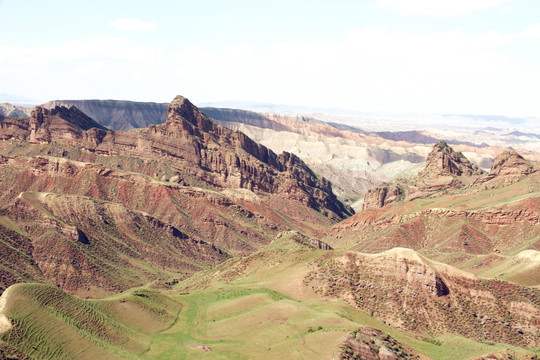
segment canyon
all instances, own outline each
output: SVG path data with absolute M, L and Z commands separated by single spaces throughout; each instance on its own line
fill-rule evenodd
M 416 359 L 437 358 L 502 358 L 532 359 L 540 346 L 540 170 L 534 150 L 517 151 L 494 146 L 442 140 L 432 133 L 369 131 L 308 116 L 259 113 L 239 109 L 199 108 L 181 95 L 168 104 L 100 100 L 52 101 L 24 112 L 4 105 L 0 124 L 0 291 L 0 358 L 216 358 L 254 358 L 264 351 L 266 358 Z

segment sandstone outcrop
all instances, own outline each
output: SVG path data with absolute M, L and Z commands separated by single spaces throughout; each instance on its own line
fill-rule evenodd
M 397 360 L 402 359 L 407 360 L 420 359 L 420 357 L 413 351 L 390 336 L 378 330 L 365 326 L 354 331 L 343 340 L 341 346 L 340 360 L 354 360 L 358 359 L 371 360 Z
M 422 197 L 427 196 L 442 190 L 448 190 L 470 185 L 470 183 L 484 172 L 473 164 L 460 152 L 455 152 L 445 141 L 440 141 L 434 145 L 427 158 L 425 167 L 412 181 L 398 180 L 392 185 L 384 184 L 376 188 L 371 189 L 365 194 L 363 208 L 364 210 L 368 209 L 381 208 L 388 204 L 397 202 L 404 199 L 411 200 Z
M 417 198 L 426 196 L 441 190 L 447 190 L 467 186 L 478 176 L 483 175 L 483 171 L 473 164 L 460 152 L 455 152 L 445 141 L 440 141 L 434 145 L 433 149 L 428 156 L 426 162 L 426 167 L 416 177 L 413 183 L 407 191 L 407 199 L 411 200 Z
M 290 231 L 288 232 L 282 232 L 277 235 L 276 240 L 280 240 L 280 239 L 284 238 L 290 241 L 293 241 L 301 245 L 305 246 L 309 248 L 323 250 L 334 250 L 331 246 L 324 242 L 316 238 L 306 236 L 297 231 Z
M 387 185 L 385 184 L 369 190 L 364 197 L 363 210 L 374 208 L 381 208 L 391 203 L 394 203 L 402 200 L 402 196 L 404 195 L 403 190 L 399 187 L 395 185 Z
M 476 180 L 472 186 L 477 186 L 484 185 L 490 187 L 504 185 L 518 181 L 524 177 L 538 170 L 531 161 L 526 160 L 514 150 L 505 150 L 495 158 L 490 172 Z
M 417 175 L 419 179 L 426 177 L 441 176 L 449 175 L 462 176 L 480 175 L 482 172 L 478 167 L 474 165 L 460 152 L 456 152 L 444 141 L 440 141 L 434 145 L 433 149 L 428 156 L 426 162 L 426 166 L 424 170 Z

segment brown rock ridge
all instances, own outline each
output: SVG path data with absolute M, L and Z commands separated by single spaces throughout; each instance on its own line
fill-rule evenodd
M 538 210 L 540 206 L 540 198 L 536 197 L 494 207 L 476 210 L 464 210 L 444 208 L 430 208 L 406 214 L 392 206 L 382 209 L 372 209 L 363 211 L 335 225 L 324 240 L 333 245 L 347 243 L 355 250 L 372 253 L 389 250 L 394 247 L 405 247 L 431 254 L 435 251 L 436 255 L 455 253 L 475 255 L 486 255 L 494 253 L 510 253 L 522 248 L 524 243 L 528 244 L 527 248 L 540 249 L 540 216 Z
M 395 203 L 404 199 L 411 200 L 421 197 L 427 196 L 442 190 L 454 189 L 458 187 L 468 186 L 475 178 L 481 175 L 483 171 L 473 164 L 460 152 L 455 152 L 444 140 L 436 143 L 427 158 L 425 168 L 414 179 L 410 185 L 405 181 L 399 181 L 393 185 L 384 184 L 367 192 L 364 199 L 363 210 L 383 207 L 391 203 Z
M 351 210 L 345 207 L 333 194 L 330 183 L 324 178 L 320 179 L 297 157 L 289 153 L 277 155 L 265 147 L 257 144 L 242 133 L 228 129 L 216 124 L 185 98 L 178 95 L 168 107 L 167 121 L 161 125 L 151 125 L 147 128 L 116 132 L 104 130 L 97 125 L 89 130 L 90 123 L 87 118 L 77 122 L 65 115 L 64 107 L 50 110 L 37 107 L 28 122 L 5 119 L 1 122 L 0 138 L 18 140 L 22 138 L 35 143 L 55 142 L 69 146 L 78 147 L 87 152 L 99 155 L 135 157 L 163 161 L 175 168 L 179 177 L 178 181 L 187 185 L 204 184 L 208 187 L 221 190 L 227 188 L 244 188 L 256 192 L 275 194 L 301 203 L 337 219 L 351 215 Z

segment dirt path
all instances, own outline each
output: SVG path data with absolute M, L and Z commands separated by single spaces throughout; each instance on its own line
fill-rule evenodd
M 9 288 L 4 291 L 0 297 L 0 334 L 4 333 L 5 332 L 10 329 L 11 329 L 12 325 L 10 320 L 7 316 L 3 314 L 4 308 L 6 307 L 7 301 L 8 293 L 10 289 Z

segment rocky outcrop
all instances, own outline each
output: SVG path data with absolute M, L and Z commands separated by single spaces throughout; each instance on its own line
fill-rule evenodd
M 476 180 L 472 186 L 476 186 L 485 185 L 491 187 L 509 184 L 520 180 L 524 177 L 538 170 L 531 161 L 526 160 L 514 150 L 506 150 L 501 153 L 495 158 L 490 172 L 484 176 Z
M 52 141 L 68 143 L 69 145 L 76 146 L 84 139 L 83 131 L 89 130 L 93 128 L 97 130 L 105 130 L 102 126 L 75 107 L 68 108 L 64 107 L 56 107 L 50 110 L 40 107 L 36 107 L 32 112 L 28 122 L 30 133 L 27 140 L 33 143 L 48 143 Z
M 363 210 L 383 207 L 388 204 L 397 202 L 404 199 L 411 200 L 429 195 L 442 190 L 447 190 L 467 186 L 484 172 L 473 164 L 460 152 L 455 152 L 444 140 L 436 143 L 427 158 L 425 168 L 411 181 L 399 180 L 393 185 L 384 184 L 367 192 L 364 198 Z
M 297 231 L 290 231 L 286 232 L 281 232 L 276 236 L 276 240 L 285 239 L 292 241 L 312 249 L 327 250 L 334 250 L 331 246 L 324 242 L 316 238 L 306 236 Z
M 393 338 L 389 335 L 382 332 L 382 331 L 365 326 L 354 331 L 343 340 L 340 347 L 341 351 L 339 355 L 339 360 L 355 360 L 359 359 L 370 360 L 397 360 L 401 359 L 410 360 L 421 358 L 410 349 Z
M 91 129 L 95 131 L 106 129 L 75 107 L 68 108 L 64 107 L 56 107 L 49 110 L 41 107 L 37 107 L 33 109 L 29 118 L 21 118 L 9 117 L 0 120 L 0 140 L 26 140 L 33 143 L 42 143 L 57 142 L 66 143 L 70 145 L 77 146 L 81 144 L 81 140 L 85 140 L 89 138 L 84 132 Z
M 440 141 L 434 145 L 433 149 L 427 157 L 425 169 L 419 173 L 417 178 L 420 179 L 427 177 L 443 176 L 447 175 L 462 176 L 480 175 L 482 172 L 477 166 L 472 164 L 461 152 L 456 152 L 444 141 Z
M 68 107 L 75 106 L 79 109 L 102 125 L 112 130 L 124 130 L 136 128 L 145 128 L 152 124 L 160 124 L 166 121 L 168 104 L 166 103 L 138 102 L 115 100 L 54 100 L 41 105 L 47 109 L 51 109 L 57 106 L 63 106 Z
M 400 187 L 393 185 L 383 185 L 378 187 L 370 189 L 366 194 L 364 198 L 363 210 L 375 208 L 381 208 L 391 203 L 397 202 L 401 200 L 404 194 L 402 189 Z
M 29 123 L 28 119 L 22 118 L 9 117 L 5 118 L 0 117 L 0 140 L 10 140 L 12 139 L 18 141 L 24 140 L 30 135 Z
M 410 200 L 417 198 L 426 196 L 442 190 L 448 190 L 468 186 L 477 177 L 481 175 L 483 171 L 473 164 L 460 152 L 455 152 L 445 141 L 441 141 L 434 145 L 433 149 L 427 157 L 425 169 L 417 175 L 412 184 L 407 190 L 406 198 Z

